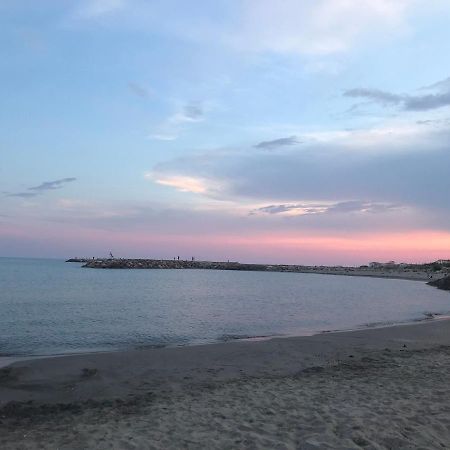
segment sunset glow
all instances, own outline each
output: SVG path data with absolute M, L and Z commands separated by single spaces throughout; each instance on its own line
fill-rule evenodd
M 307 264 L 363 264 L 373 260 L 424 261 L 450 257 L 450 121 L 450 73 L 448 24 L 450 7 L 445 1 L 322 1 L 310 3 L 292 1 L 200 2 L 187 9 L 183 2 L 84 0 L 67 3 L 48 0 L 36 3 L 19 0 L 1 4 L 1 44 L 5 57 L 0 74 L 2 103 L 2 159 L 0 225 L 0 255 L 66 257 L 73 255 L 109 255 L 171 258 L 175 255 L 212 259 Z

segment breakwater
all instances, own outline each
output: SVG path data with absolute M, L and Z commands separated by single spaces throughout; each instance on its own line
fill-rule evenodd
M 335 275 L 343 275 L 403 279 L 427 281 L 439 279 L 448 275 L 448 271 L 434 271 L 427 267 L 421 268 L 412 265 L 403 267 L 387 268 L 356 267 L 289 265 L 240 263 L 233 261 L 222 262 L 206 261 L 147 259 L 98 258 L 96 259 L 82 260 L 81 258 L 74 258 L 69 261 L 86 263 L 81 267 L 100 269 L 195 269 L 218 270 L 253 271 L 307 273 Z
M 281 265 L 277 266 L 260 264 L 248 264 L 236 262 L 193 261 L 187 260 L 167 260 L 145 259 L 97 259 L 88 261 L 82 266 L 87 268 L 120 269 L 197 269 L 220 270 L 233 270 L 256 271 L 294 271 L 294 268 L 299 268 L 302 266 L 295 266 Z

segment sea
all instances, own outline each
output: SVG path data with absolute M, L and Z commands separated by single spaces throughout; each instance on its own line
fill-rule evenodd
M 49 259 L 0 258 L 0 357 L 23 357 L 132 349 L 149 347 L 180 346 L 247 339 L 261 339 L 274 336 L 298 336 L 330 331 L 357 329 L 418 321 L 435 314 L 450 315 L 450 295 L 418 281 L 292 273 L 198 270 L 158 270 L 86 269 L 79 264 Z

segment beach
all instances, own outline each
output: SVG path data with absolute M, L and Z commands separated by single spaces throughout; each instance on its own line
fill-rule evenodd
M 69 449 L 96 448 L 368 448 L 447 448 L 450 444 L 450 387 L 447 380 L 450 367 L 450 320 L 430 320 L 415 324 L 309 336 L 195 346 L 80 355 L 21 361 L 0 370 L 0 448 L 65 448 Z

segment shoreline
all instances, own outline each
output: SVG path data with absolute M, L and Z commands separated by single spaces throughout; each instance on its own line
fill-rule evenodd
M 0 370 L 0 447 L 7 449 L 63 448 L 68 449 L 91 448 L 219 449 L 230 448 L 404 448 L 444 448 L 450 441 L 448 419 L 450 411 L 450 386 L 446 383 L 450 366 L 450 319 L 424 321 L 414 324 L 257 341 L 243 341 L 186 347 L 153 349 L 70 356 L 19 362 Z
M 239 360 L 243 363 L 237 374 L 253 365 L 252 360 L 249 365 L 240 359 L 245 354 L 251 359 L 261 352 L 271 352 L 274 348 L 285 351 L 295 350 L 296 356 L 305 363 L 305 356 L 320 350 L 322 358 L 336 360 L 335 350 L 359 352 L 356 347 L 364 347 L 364 351 L 382 349 L 388 343 L 403 341 L 414 342 L 414 349 L 428 348 L 430 342 L 439 345 L 450 346 L 450 316 L 445 315 L 409 322 L 346 330 L 325 330 L 311 335 L 252 337 L 221 342 L 202 343 L 193 345 L 141 348 L 83 353 L 18 357 L 8 356 L 12 361 L 0 368 L 0 410 L 9 402 L 37 401 L 42 403 L 69 402 L 91 399 L 104 396 L 97 393 L 86 397 L 86 393 L 63 395 L 55 388 L 53 378 L 57 373 L 60 383 L 66 378 L 72 380 L 76 373 L 81 374 L 85 367 L 98 365 L 97 371 L 114 369 L 114 373 L 123 372 L 117 380 L 118 385 L 124 382 L 122 378 L 126 373 L 128 378 L 133 376 L 133 365 L 139 366 L 139 370 L 135 375 L 139 379 L 146 363 L 150 364 L 153 372 L 167 371 L 166 361 L 174 356 L 171 370 L 181 362 L 183 367 L 192 356 L 192 361 L 188 365 L 193 369 L 195 360 L 201 360 L 200 368 L 211 365 L 223 356 L 224 358 L 235 357 L 237 351 L 240 355 Z M 34 392 L 34 375 L 39 375 L 41 386 L 39 393 Z M 116 396 L 110 385 L 105 399 Z M 123 361 L 132 362 L 131 366 L 121 368 Z M 164 361 L 160 369 L 156 363 L 157 360 Z M 286 369 L 279 366 L 270 370 L 275 371 Z M 251 368 L 252 376 L 259 376 Z M 123 394 L 123 387 L 116 392 Z M 26 375 L 22 381 L 20 374 Z M 239 364 L 230 364 L 237 368 Z M 32 389 L 27 388 L 28 383 Z M 149 360 L 154 357 L 154 361 Z
M 144 345 L 126 348 L 126 347 L 107 350 L 96 350 L 80 352 L 30 355 L 8 355 L 4 356 L 0 355 L 0 370 L 8 367 L 16 363 L 24 363 L 37 360 L 49 360 L 73 357 L 133 352 L 150 350 L 179 349 L 203 346 L 212 346 L 221 344 L 225 345 L 243 342 L 251 343 L 256 342 L 263 342 L 275 339 L 293 339 L 340 333 L 351 333 L 361 331 L 416 325 L 438 321 L 443 321 L 450 320 L 450 308 L 448 313 L 443 314 L 437 313 L 424 313 L 422 318 L 407 320 L 400 322 L 385 323 L 365 324 L 352 328 L 324 330 L 320 330 L 305 334 L 284 334 L 245 336 L 232 336 L 225 338 L 219 338 L 216 340 L 195 342 L 190 344 Z M 0 399 L 0 408 L 1 406 L 1 397 Z

